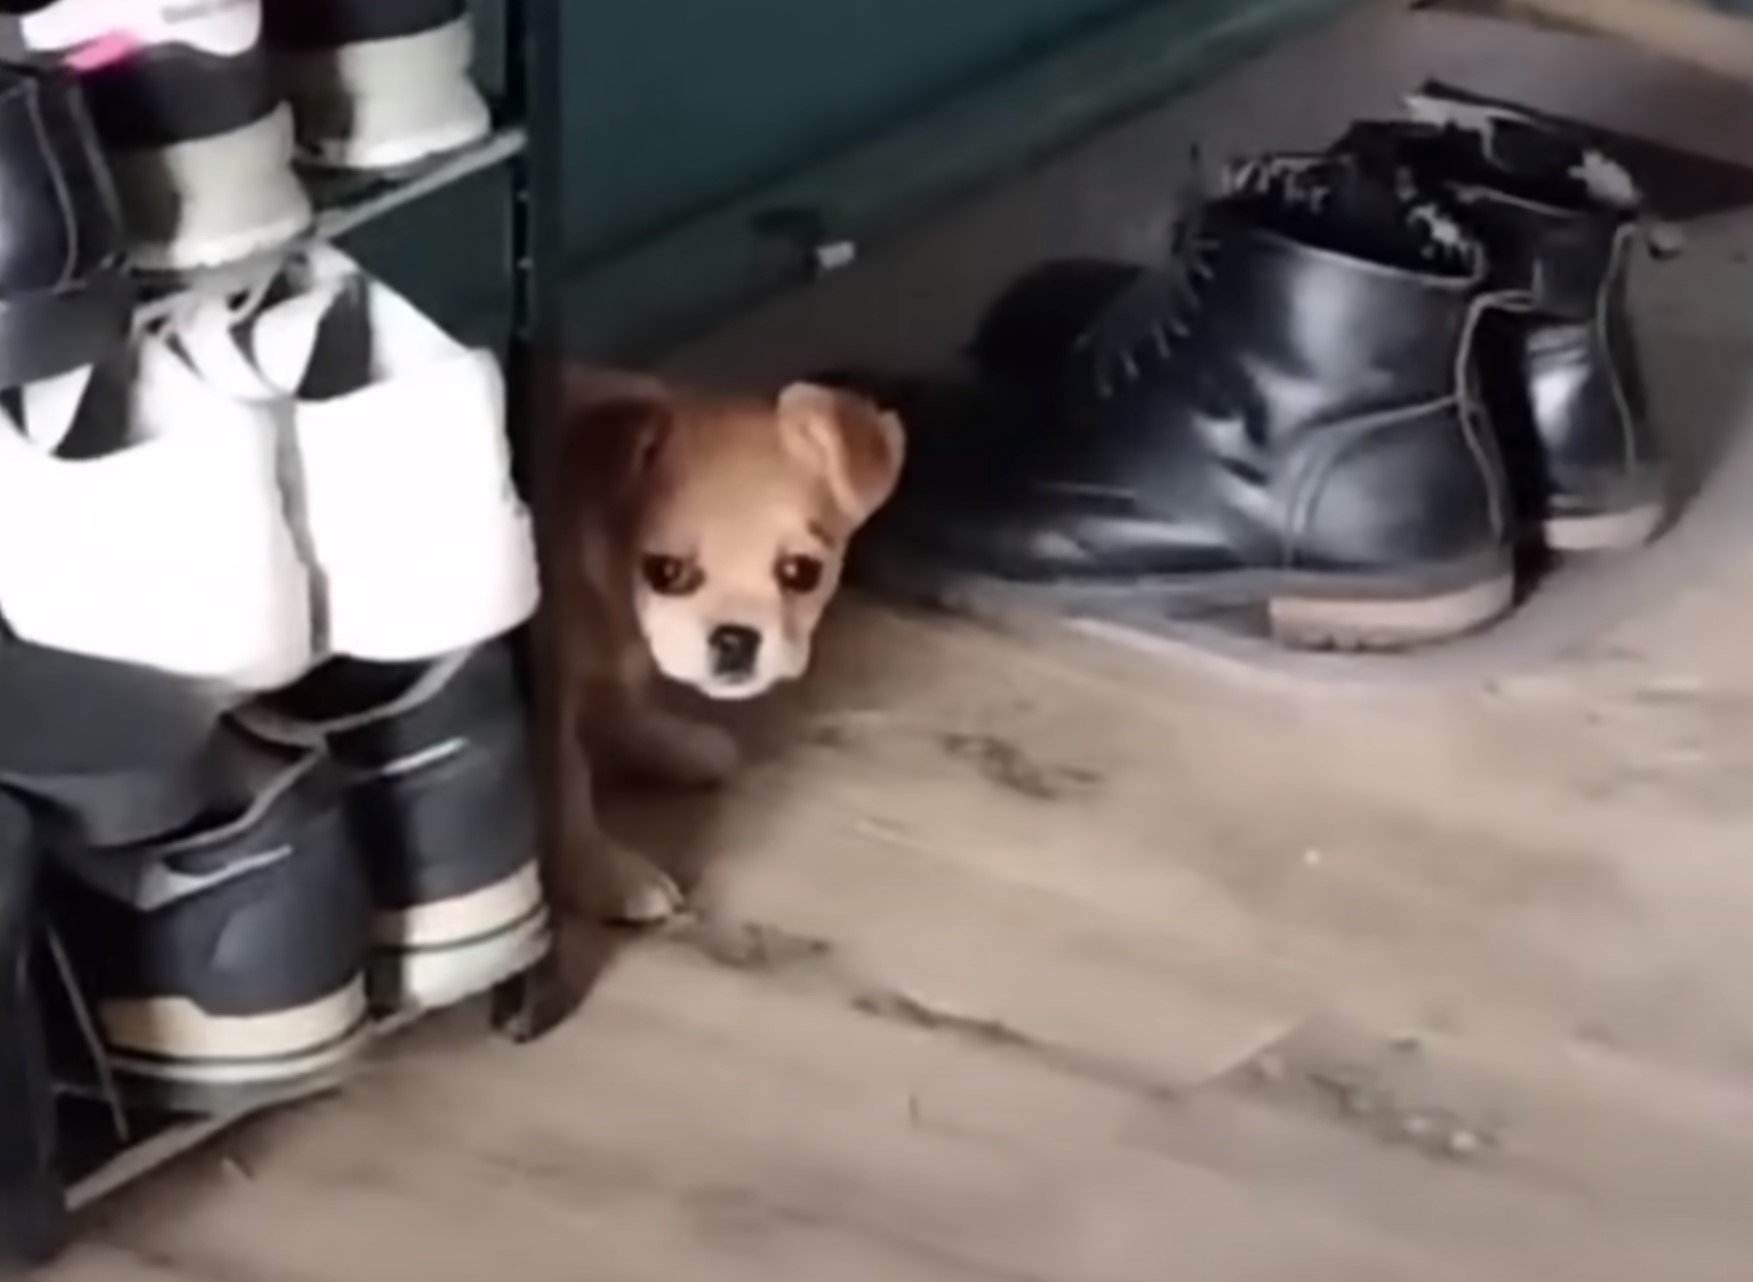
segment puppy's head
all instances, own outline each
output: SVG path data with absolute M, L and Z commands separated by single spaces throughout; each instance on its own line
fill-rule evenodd
M 900 422 L 858 396 L 810 384 L 794 384 L 770 402 L 708 400 L 669 396 L 651 401 L 631 467 L 633 591 L 639 625 L 658 667 L 666 676 L 718 699 L 746 699 L 802 674 L 808 666 L 814 630 L 838 585 L 848 540 L 892 493 L 901 469 L 905 445 Z

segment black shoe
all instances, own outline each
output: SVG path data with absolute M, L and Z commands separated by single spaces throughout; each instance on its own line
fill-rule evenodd
M 1385 157 L 1389 164 L 1407 165 L 1461 206 L 1470 228 L 1488 246 L 1493 288 L 1525 295 L 1525 311 L 1496 313 L 1481 331 L 1481 380 L 1508 464 L 1518 508 L 1555 552 L 1582 552 L 1640 546 L 1656 534 L 1668 514 L 1663 451 L 1648 422 L 1646 398 L 1626 296 L 1627 274 L 1643 211 L 1641 196 L 1625 169 L 1563 128 L 1507 108 L 1434 91 L 1410 99 L 1414 123 L 1360 123 L 1335 146 L 1337 150 Z
M 16 640 L 0 618 L 0 787 L 26 800 L 61 841 L 105 847 L 130 844 L 189 823 L 203 808 L 215 763 L 217 711 L 192 685 L 146 668 L 69 654 Z
M 977 437 L 964 422 L 933 447 L 915 423 L 902 495 L 866 537 L 861 562 L 879 585 L 979 609 L 981 596 L 1054 604 L 1081 615 L 1150 609 L 1179 614 L 1225 607 L 1263 608 L 1273 635 L 1293 643 L 1390 648 L 1453 636 L 1489 622 L 1512 604 L 1513 574 L 1506 542 L 1504 478 L 1488 431 L 1476 418 L 1463 358 L 1482 306 L 1483 259 L 1478 246 L 1436 202 L 1345 158 L 1282 158 L 1236 169 L 1227 196 L 1198 208 L 1183 222 L 1175 262 L 1143 273 L 1102 305 L 1088 263 L 1068 266 L 1057 287 L 1095 312 L 1049 380 L 1017 400 L 1058 401 L 1062 412 L 1047 424 L 1004 415 Z M 989 363 L 1014 371 L 1067 346 L 1063 331 L 1041 330 L 1040 273 L 988 320 L 976 348 Z M 1027 357 L 994 350 L 1021 343 Z
M 65 1241 L 65 1199 L 56 1168 L 56 1117 L 37 1010 L 28 971 L 33 946 L 38 852 L 27 813 L 15 802 L 0 794 L 0 1274 L 46 1262 Z
M 370 905 L 362 868 L 344 823 L 339 779 L 319 752 L 290 752 L 223 730 L 225 767 L 209 777 L 206 814 L 182 830 L 126 846 L 105 848 L 58 844 L 52 849 L 49 910 L 87 1004 L 92 1008 L 118 1089 L 134 1103 L 181 1111 L 216 1112 L 302 1096 L 333 1086 L 369 1035 L 363 978 Z
M 126 340 L 134 294 L 126 274 L 122 231 L 116 195 L 77 83 L 66 73 L 0 64 L 0 183 L 8 194 L 5 222 L 0 223 L 0 387 L 13 388 L 55 376 L 96 361 Z
M 425 664 L 382 664 L 336 660 L 291 689 L 237 714 L 257 734 L 294 742 L 322 742 L 347 778 L 346 807 L 372 883 L 375 906 L 370 984 L 373 1005 L 383 1010 L 450 1006 L 534 965 L 550 948 L 549 921 L 539 875 L 528 733 L 509 644 L 500 641 Z
M 57 0 L 25 14 L 20 26 L 29 49 L 79 68 L 99 134 L 112 160 L 135 262 L 148 270 L 178 272 L 230 262 L 285 244 L 309 226 L 311 208 L 292 170 L 292 124 L 261 49 L 261 0 L 213 0 L 207 3 L 135 0 L 121 7 L 102 0 Z
M 295 108 L 301 153 L 309 163 L 346 170 L 372 171 L 395 170 L 481 140 L 491 130 L 487 106 L 472 80 L 473 33 L 468 0 L 266 0 L 267 35 L 278 74 Z

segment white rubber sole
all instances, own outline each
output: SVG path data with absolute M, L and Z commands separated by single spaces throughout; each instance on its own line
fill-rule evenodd
M 1545 544 L 1552 551 L 1564 553 L 1594 553 L 1633 549 L 1648 544 L 1660 530 L 1667 516 L 1665 505 L 1652 503 L 1645 506 L 1611 514 L 1551 519 L 1544 523 L 1543 532 Z
M 360 43 L 315 53 L 276 53 L 276 65 L 297 117 L 298 155 L 304 163 L 325 168 L 368 171 L 399 169 L 476 142 L 490 134 L 491 122 L 486 104 L 470 78 L 473 44 L 471 21 L 464 18 L 432 31 L 395 39 Z
M 1369 651 L 1406 649 L 1451 639 L 1479 630 L 1507 613 L 1515 601 L 1514 575 L 1506 575 L 1432 596 L 1407 599 L 1273 597 L 1267 605 L 1271 634 L 1281 643 L 1298 648 Z
M 439 1008 L 456 1005 L 535 965 L 552 946 L 550 925 L 538 869 L 534 863 L 504 881 L 468 895 L 407 910 L 379 913 L 374 924 L 374 952 L 367 975 L 372 1006 L 379 1011 Z
M 298 1008 L 255 1016 L 222 1016 L 207 1012 L 185 997 L 103 1003 L 97 1011 L 114 1072 L 167 1107 L 207 1108 L 217 1100 L 262 1100 L 294 1098 L 332 1088 L 370 1039 L 369 1009 L 363 981 L 355 981 L 340 991 Z
M 135 264 L 145 271 L 178 273 L 226 265 L 292 242 L 312 224 L 312 206 L 293 170 L 293 130 L 290 110 L 283 107 L 262 120 L 229 134 L 149 151 L 114 153 L 111 160 Z
M 1141 611 L 1173 618 L 1229 611 L 1261 614 L 1267 635 L 1292 648 L 1353 651 L 1397 651 L 1447 641 L 1481 629 L 1508 613 L 1516 601 L 1516 580 L 1507 549 L 1485 551 L 1447 564 L 1418 566 L 1395 577 L 1287 570 L 1247 570 L 1219 575 L 1169 575 L 1100 582 L 1017 582 L 945 568 L 929 559 L 892 549 L 865 557 L 858 570 L 865 583 L 880 593 L 929 607 L 1002 622 L 1050 613 L 1094 623 L 1135 618 Z
M 490 122 L 483 102 L 478 121 L 456 122 L 423 133 L 390 139 L 316 143 L 300 146 L 299 162 L 315 168 L 354 172 L 390 172 L 414 166 L 423 161 L 464 149 L 485 139 L 490 132 Z

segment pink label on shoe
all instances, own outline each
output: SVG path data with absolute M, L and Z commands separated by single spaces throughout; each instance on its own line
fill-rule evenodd
M 78 72 L 89 72 L 121 62 L 134 55 L 141 47 L 143 42 L 135 35 L 125 32 L 115 32 L 84 44 L 66 57 L 65 64 L 71 69 Z

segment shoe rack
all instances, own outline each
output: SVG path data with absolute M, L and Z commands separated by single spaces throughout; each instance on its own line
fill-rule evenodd
M 259 279 L 282 259 L 314 240 L 334 240 L 418 203 L 443 200 L 462 180 L 498 174 L 510 205 L 503 268 L 509 300 L 506 370 L 513 455 L 540 530 L 547 527 L 543 459 L 557 425 L 559 381 L 560 105 L 560 0 L 503 0 L 503 71 L 494 132 L 479 144 L 394 176 L 321 177 L 306 183 L 317 211 L 311 230 L 292 245 L 231 266 L 178 279 L 145 279 L 138 317 L 142 322 L 174 315 L 180 304 Z M 139 1114 L 114 1102 L 68 1096 L 59 1102 L 65 1184 L 70 1210 L 87 1208 L 261 1110 L 216 1115 Z M 569 1009 L 551 955 L 492 992 L 488 1008 L 493 1029 L 513 1041 L 533 1041 L 554 1027 Z M 535 697 L 543 685 L 540 641 L 529 648 L 524 675 L 532 725 L 552 701 Z M 395 1016 L 378 1025 L 379 1034 L 391 1034 L 414 1017 Z

